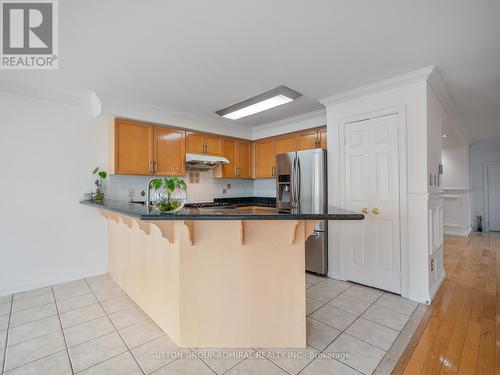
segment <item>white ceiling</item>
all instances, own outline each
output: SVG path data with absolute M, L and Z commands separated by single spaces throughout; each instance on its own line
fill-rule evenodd
M 94 90 L 122 95 L 147 104 L 164 107 L 212 119 L 216 119 L 215 110 L 283 84 L 304 94 L 299 100 L 276 109 L 237 121 L 248 126 L 256 126 L 319 109 L 318 99 L 430 65 L 437 65 L 475 141 L 500 136 L 500 0 L 390 0 L 367 1 L 355 0 L 335 1 L 331 0 L 175 1 L 167 0 L 145 1 L 103 0 L 59 1 L 60 37 L 60 68 L 56 71 L 0 71 L 0 81 L 76 93 Z

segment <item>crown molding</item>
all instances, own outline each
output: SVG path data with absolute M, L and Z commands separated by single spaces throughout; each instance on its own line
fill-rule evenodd
M 314 111 L 281 120 L 253 127 L 252 132 L 252 139 L 254 140 L 291 132 L 298 131 L 319 126 L 326 125 L 326 108 Z
M 249 139 L 251 138 L 251 129 L 242 125 L 233 123 L 228 120 L 209 119 L 183 112 L 174 110 L 167 108 L 138 102 L 126 97 L 102 92 L 94 92 L 93 96 L 98 104 L 94 106 L 97 110 L 96 115 L 108 115 L 164 124 L 200 131 L 218 133 L 222 135 L 232 136 Z
M 357 99 L 363 97 L 378 93 L 379 92 L 397 88 L 414 83 L 428 80 L 430 76 L 435 69 L 434 65 L 427 67 L 410 72 L 363 86 L 324 98 L 318 101 L 326 107 L 336 104 Z
M 467 145 L 472 143 L 473 139 L 463 120 L 462 116 L 456 105 L 454 100 L 437 66 L 434 68 L 428 79 L 428 83 L 433 90 L 441 104 L 452 119 L 451 124 L 454 129 L 463 142 Z
M 29 86 L 6 82 L 0 82 L 0 91 L 9 94 L 19 95 L 39 99 L 61 103 L 87 109 L 92 108 L 92 104 L 90 94 L 77 94 L 65 92 L 42 89 Z

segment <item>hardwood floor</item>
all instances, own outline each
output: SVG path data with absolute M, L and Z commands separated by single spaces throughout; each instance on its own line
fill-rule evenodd
M 467 238 L 447 236 L 445 240 L 444 259 L 446 278 L 425 317 L 407 349 L 395 368 L 393 374 L 500 374 L 500 342 L 496 346 L 496 340 L 500 338 L 500 295 L 497 286 L 500 280 L 500 233 L 476 233 Z

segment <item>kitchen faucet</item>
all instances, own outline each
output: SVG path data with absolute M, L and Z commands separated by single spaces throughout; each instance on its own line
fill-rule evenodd
M 157 178 L 152 178 L 147 182 L 146 189 L 146 200 L 145 205 L 148 211 L 151 205 L 151 183 Z

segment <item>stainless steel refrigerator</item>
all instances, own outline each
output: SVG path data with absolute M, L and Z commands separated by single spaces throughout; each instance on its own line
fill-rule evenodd
M 314 149 L 276 155 L 276 176 L 277 208 L 281 210 L 292 210 L 309 209 L 322 210 L 327 207 L 327 183 L 326 150 L 320 149 Z M 306 239 L 306 270 L 312 272 L 323 275 L 327 275 L 327 234 L 328 228 L 327 221 L 321 221 L 316 227 L 314 233 Z

